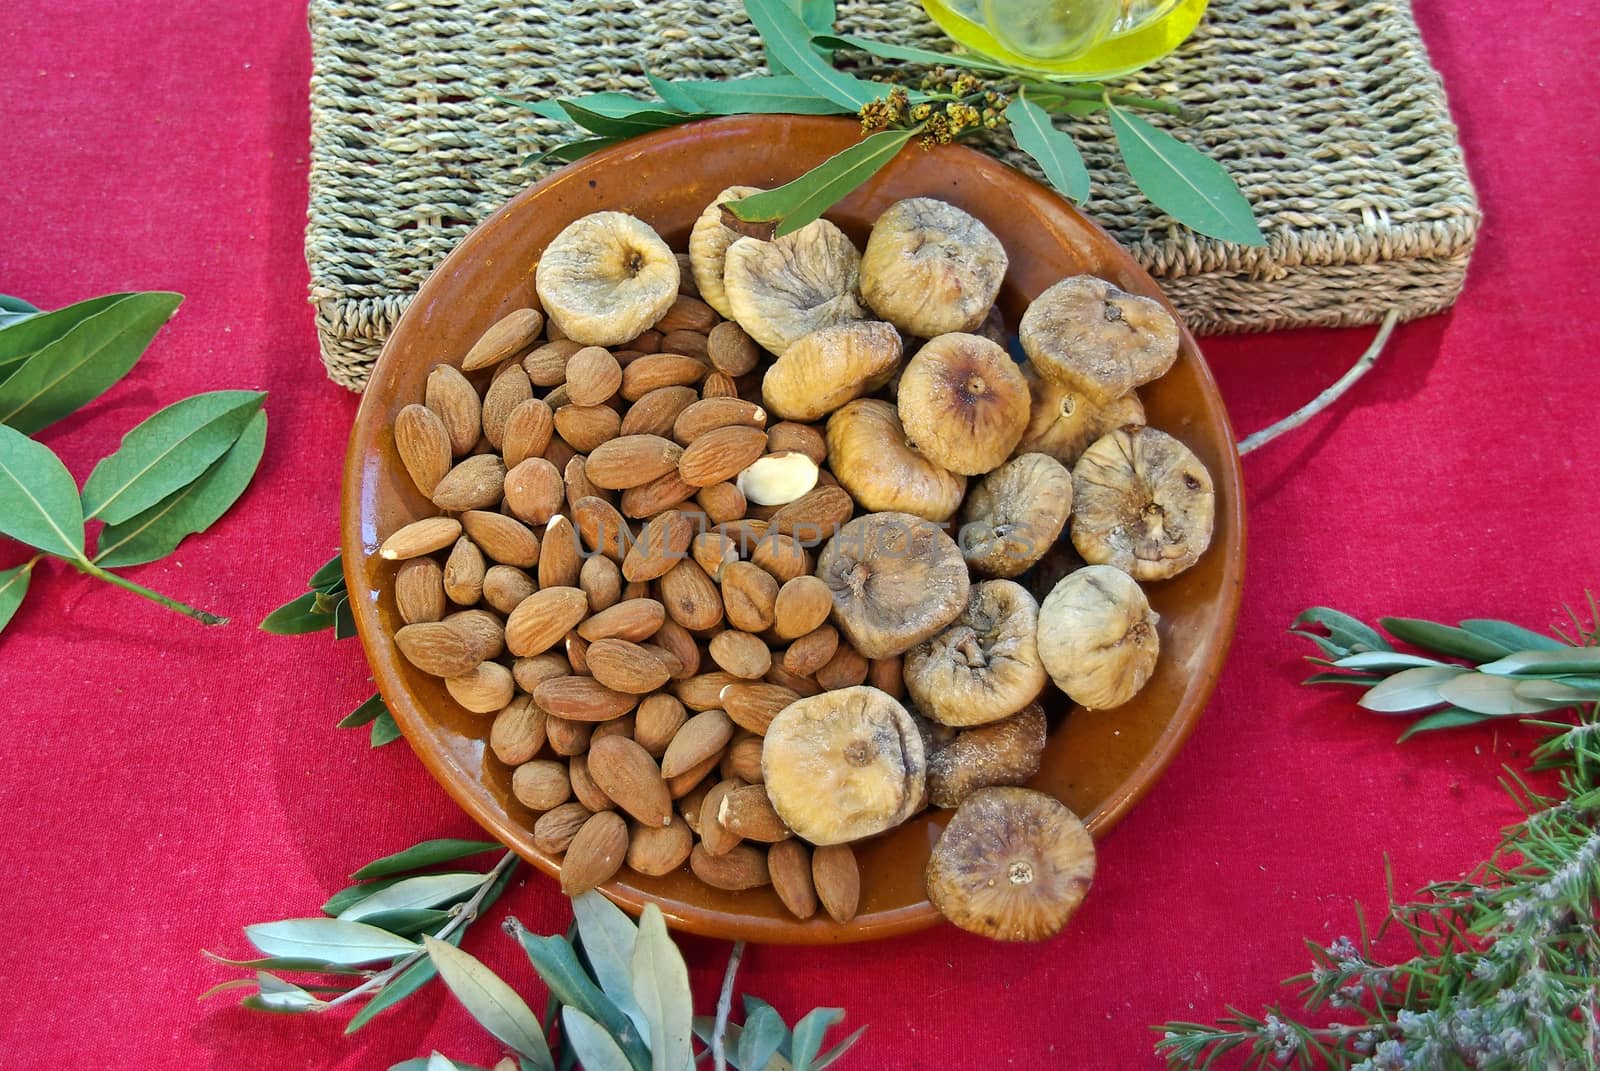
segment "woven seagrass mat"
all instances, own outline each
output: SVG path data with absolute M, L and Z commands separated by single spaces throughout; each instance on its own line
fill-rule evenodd
M 1125 81 L 1132 89 L 1182 103 L 1193 118 L 1171 130 L 1224 163 L 1254 205 L 1269 244 L 1257 250 L 1197 236 L 1153 208 L 1137 191 L 1118 160 L 1103 116 L 1063 123 L 1083 150 L 1096 186 L 1086 209 L 1136 255 L 1200 334 L 1375 322 L 1393 307 L 1407 320 L 1446 309 L 1461 289 L 1480 214 L 1442 88 L 1404 0 L 1214 0 L 1199 30 L 1177 53 Z M 307 254 L 324 362 L 332 380 L 359 391 L 392 326 L 428 273 L 472 226 L 547 171 L 522 158 L 575 136 L 573 129 L 488 98 L 488 92 L 531 100 L 616 89 L 649 95 L 644 69 L 668 78 L 721 78 L 764 72 L 758 37 L 733 0 L 309 0 L 313 47 L 311 172 Z M 840 30 L 926 48 L 948 48 L 914 1 L 839 0 Z M 987 148 L 1037 177 L 1032 164 L 997 137 Z

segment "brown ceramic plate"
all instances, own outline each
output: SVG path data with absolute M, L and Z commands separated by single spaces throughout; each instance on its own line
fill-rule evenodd
M 720 190 L 735 183 L 775 187 L 857 140 L 857 123 L 839 118 L 752 116 L 699 122 L 645 136 L 588 157 L 523 192 L 470 233 L 424 284 L 384 347 L 355 421 L 344 473 L 342 548 L 355 619 L 379 689 L 415 752 L 435 777 L 484 828 L 550 875 L 560 862 L 535 848 L 530 832 L 534 816 L 514 799 L 507 770 L 486 749 L 490 718 L 464 712 L 439 682 L 400 659 L 390 638 L 399 625 L 391 585 L 394 568 L 374 553 L 383 536 L 433 509 L 412 486 L 392 446 L 393 418 L 404 405 L 421 400 L 426 373 L 436 361 L 458 361 L 478 335 L 504 313 L 535 303 L 534 265 L 543 246 L 572 219 L 602 209 L 626 210 L 652 224 L 675 249 L 684 249 L 693 220 Z M 1219 674 L 1236 620 L 1245 554 L 1239 458 L 1223 404 L 1194 340 L 1184 332 L 1180 359 L 1166 377 L 1142 390 L 1150 423 L 1188 443 L 1216 478 L 1217 512 L 1213 545 L 1197 565 L 1171 581 L 1145 586 L 1161 621 L 1162 654 L 1154 677 L 1133 702 L 1111 711 L 1074 711 L 1057 693 L 1057 719 L 1035 787 L 1060 798 L 1102 836 L 1147 792 L 1194 727 Z M 1126 290 L 1161 298 L 1155 282 L 1108 235 L 1052 192 L 976 151 L 950 146 L 929 153 L 910 149 L 827 214 L 863 246 L 872 221 L 891 203 L 910 196 L 934 196 L 963 207 L 985 222 L 1005 245 L 1012 263 L 998 302 L 1013 328 L 1029 300 L 1063 276 L 1087 272 L 1107 278 Z M 708 888 L 684 870 L 660 879 L 624 872 L 602 891 L 634 912 L 654 901 L 676 928 L 709 936 L 777 943 L 825 943 L 879 938 L 927 927 L 938 919 L 922 891 L 925 860 L 949 813 L 933 811 L 857 848 L 863 874 L 860 912 L 851 924 L 791 918 L 769 888 L 735 894 Z

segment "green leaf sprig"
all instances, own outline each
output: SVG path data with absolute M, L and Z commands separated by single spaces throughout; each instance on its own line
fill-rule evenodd
M 240 498 L 257 469 L 265 443 L 264 391 L 217 391 L 191 396 L 162 409 L 129 431 L 116 450 L 98 462 L 81 490 L 52 449 L 30 437 L 100 397 L 128 373 L 178 306 L 180 294 L 154 292 L 110 294 L 46 313 L 17 298 L 0 296 L 0 533 L 38 551 L 29 561 L 0 573 L 0 631 L 9 624 L 27 594 L 34 569 L 47 558 L 58 558 L 80 571 L 207 624 L 222 624 L 226 619 L 160 594 L 109 570 L 152 562 L 173 552 L 186 536 L 206 530 Z M 94 552 L 89 551 L 86 521 L 104 521 Z
M 1247 246 L 1266 244 L 1248 201 L 1220 164 L 1134 113 L 1152 110 L 1182 119 L 1182 109 L 1167 100 L 1111 92 L 1104 84 L 1051 82 L 978 56 L 938 52 L 834 33 L 835 12 L 831 0 L 745 0 L 745 11 L 762 38 L 770 74 L 721 82 L 673 81 L 647 73 L 658 100 L 643 100 L 617 91 L 535 102 L 493 98 L 521 106 L 544 118 L 573 123 L 593 136 L 558 145 L 531 159 L 571 161 L 635 135 L 710 116 L 783 113 L 857 115 L 866 137 L 788 184 L 726 206 L 746 224 L 769 225 L 775 237 L 790 233 L 815 219 L 879 171 L 913 139 L 924 148 L 1007 127 L 1019 148 L 1035 160 L 1050 185 L 1079 204 L 1091 195 L 1091 179 L 1075 143 L 1053 124 L 1056 116 L 1107 115 L 1118 151 L 1140 192 L 1174 220 L 1202 234 Z M 915 86 L 862 79 L 834 65 L 839 52 L 859 52 L 924 72 Z
M 1255 1015 L 1233 1008 L 1215 1024 L 1181 1021 L 1162 1024 L 1155 1047 L 1172 1071 L 1198 1071 L 1216 1066 L 1326 1068 L 1371 1071 L 1393 1068 L 1473 1068 L 1482 1071 L 1595 1067 L 1600 1046 L 1600 712 L 1600 609 L 1590 597 L 1588 623 L 1569 611 L 1573 627 L 1550 637 L 1498 619 L 1468 619 L 1455 626 L 1407 618 L 1381 619 L 1388 634 L 1452 662 L 1397 651 L 1380 632 L 1335 609 L 1313 608 L 1297 618 L 1295 632 L 1317 643 L 1324 657 L 1312 660 L 1340 670 L 1311 678 L 1364 687 L 1363 705 L 1382 712 L 1409 713 L 1446 706 L 1412 725 L 1411 732 L 1571 708 L 1571 717 L 1528 721 L 1549 731 L 1534 753 L 1532 769 L 1555 773 L 1560 791 L 1548 796 L 1529 789 L 1523 772 L 1507 768 L 1507 786 L 1526 818 L 1507 829 L 1489 859 L 1459 879 L 1430 884 L 1409 900 L 1396 898 L 1390 881 L 1390 903 L 1377 933 L 1325 944 L 1308 940 L 1312 969 L 1284 983 L 1298 990 L 1293 1005 L 1272 1005 Z M 1374 950 L 1391 931 L 1404 938 L 1410 954 L 1391 961 Z

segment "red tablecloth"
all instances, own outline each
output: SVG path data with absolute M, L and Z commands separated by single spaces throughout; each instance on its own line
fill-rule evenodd
M 0 645 L 1 891 L 10 917 L 0 961 L 0 1064 L 195 1068 L 378 1067 L 437 1048 L 463 1059 L 491 1063 L 497 1048 L 437 986 L 349 1041 L 333 1019 L 264 1017 L 195 996 L 231 973 L 200 958 L 200 948 L 243 953 L 242 923 L 311 913 L 359 862 L 424 837 L 476 832 L 401 744 L 379 751 L 332 723 L 371 691 L 357 644 L 270 637 L 252 627 L 334 549 L 340 461 L 356 398 L 325 381 L 318 364 L 301 242 L 306 201 L 308 40 L 302 4 L 139 0 L 22 0 L 0 20 L 0 289 L 49 307 L 117 289 L 177 289 L 184 309 L 113 396 L 43 435 L 79 478 L 138 419 L 187 392 L 236 386 L 269 389 L 270 440 L 255 486 L 225 520 L 167 560 L 133 572 L 139 581 L 234 618 L 231 627 L 206 629 L 61 567 L 45 567 Z M 851 1067 L 1152 1067 L 1150 1024 L 1279 999 L 1279 979 L 1304 967 L 1302 941 L 1353 932 L 1353 900 L 1381 903 L 1385 852 L 1401 889 L 1455 875 L 1482 857 L 1514 810 L 1497 784 L 1500 763 L 1522 757 L 1528 737 L 1514 729 L 1453 732 L 1395 748 L 1396 724 L 1353 710 L 1347 697 L 1300 688 L 1302 648 L 1283 631 L 1298 609 L 1327 602 L 1362 615 L 1503 616 L 1538 626 L 1600 579 L 1596 549 L 1597 245 L 1592 233 L 1600 25 L 1574 4 L 1435 0 L 1418 13 L 1449 86 L 1487 216 L 1466 295 L 1453 313 L 1402 328 L 1380 366 L 1328 415 L 1246 460 L 1251 524 L 1247 591 L 1228 670 L 1198 731 L 1159 785 L 1102 845 L 1096 889 L 1062 938 L 1038 947 L 998 947 L 948 928 L 867 947 L 750 950 L 741 981 L 791 1017 L 816 1004 L 844 1005 L 851 1024 L 871 1024 Z M 1283 416 L 1336 377 L 1368 342 L 1368 330 L 1209 341 L 1206 347 L 1241 433 Z M 499 908 L 546 932 L 565 926 L 565 903 L 550 880 L 529 874 Z M 469 947 L 513 979 L 530 980 L 528 965 L 491 921 L 469 936 Z M 701 996 L 713 995 L 728 946 L 691 939 L 686 948 Z M 5 543 L 0 568 L 22 556 Z

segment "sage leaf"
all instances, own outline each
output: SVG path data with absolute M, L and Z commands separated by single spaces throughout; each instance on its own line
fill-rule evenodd
M 567 1039 L 586 1071 L 632 1071 L 632 1067 L 622 1051 L 606 1030 L 576 1007 L 569 1005 L 562 1008 L 562 1020 Z
M 1496 659 L 1511 653 L 1512 649 L 1484 637 L 1462 629 L 1426 620 L 1396 617 L 1380 618 L 1380 624 L 1391 634 L 1408 643 L 1431 650 L 1480 662 Z
M 83 559 L 84 523 L 76 486 L 65 466 L 49 448 L 32 440 L 20 430 L 0 424 L 0 533 L 41 550 L 72 559 Z
M 329 918 L 303 918 L 251 925 L 244 928 L 245 935 L 259 950 L 268 955 L 321 960 L 332 965 L 349 966 L 390 960 L 419 951 L 418 945 L 371 926 Z
M 342 588 L 344 584 L 344 576 L 342 564 L 342 553 L 336 552 L 330 560 L 319 568 L 308 580 L 307 585 L 309 590 L 326 593 L 335 588 Z
M 816 1008 L 797 1021 L 793 1030 L 790 1059 L 795 1071 L 813 1071 L 815 1058 L 821 1047 L 822 1041 L 828 1029 L 843 1020 L 845 1013 L 842 1008 Z
M 843 1056 L 861 1037 L 868 1028 L 864 1025 L 851 1033 L 835 1046 L 816 1059 L 812 1066 L 813 1071 L 821 1071 L 830 1066 Z
M 746 1017 L 737 1047 L 738 1065 L 742 1068 L 764 1069 L 789 1035 L 788 1027 L 773 1008 L 766 1006 L 757 1009 Z
M 1525 674 L 1555 675 L 1600 672 L 1600 647 L 1564 647 L 1559 651 L 1525 651 L 1515 653 L 1478 667 L 1480 672 L 1498 675 Z
M 1017 145 L 1038 163 L 1049 183 L 1072 201 L 1081 203 L 1088 197 L 1090 190 L 1090 177 L 1080 152 L 1071 138 L 1055 128 L 1049 114 L 1020 94 L 1004 111 Z
M 1249 204 L 1233 180 L 1218 162 L 1124 109 L 1112 106 L 1108 111 L 1119 150 L 1136 185 L 1152 203 L 1179 222 L 1200 233 L 1244 245 L 1257 246 L 1266 245 Z
M 600 893 L 590 890 L 573 899 L 572 906 L 584 952 L 592 972 L 601 989 L 634 1024 L 641 1037 L 646 1035 L 648 1026 L 633 997 L 631 963 L 637 937 L 637 927 L 623 911 Z
M 16 613 L 25 596 L 30 582 L 32 566 L 25 564 L 0 572 L 0 631 L 4 630 Z
M 1338 659 L 1333 663 L 1337 668 L 1345 669 L 1375 671 L 1393 671 L 1422 666 L 1435 666 L 1443 664 L 1437 660 L 1410 654 L 1394 652 L 1362 652 Z
M 1441 665 L 1408 669 L 1392 675 L 1365 693 L 1357 702 L 1361 707 L 1380 713 L 1402 713 L 1427 709 L 1447 702 L 1439 693 L 1440 685 L 1468 672 L 1465 667 Z
M 569 941 L 559 936 L 535 935 L 514 918 L 506 921 L 504 929 L 518 940 L 536 971 L 556 1001 L 577 1008 L 604 1027 L 617 1041 L 637 1071 L 647 1071 L 651 1066 L 651 1056 L 645 1041 L 647 1028 L 642 1030 L 589 978 Z
M 687 971 L 682 955 L 668 934 L 659 907 L 648 903 L 641 914 L 632 962 L 634 998 L 649 1025 L 652 1071 L 683 1071 L 691 1062 L 692 1000 Z
M 296 635 L 309 633 L 332 627 L 334 622 L 331 613 L 320 611 L 316 608 L 318 593 L 308 592 L 277 608 L 264 619 L 259 626 L 262 631 L 280 635 Z
M 414 876 L 389 886 L 362 899 L 339 913 L 338 918 L 350 921 L 361 921 L 374 914 L 400 910 L 430 908 L 453 901 L 473 891 L 485 881 L 485 874 L 472 872 L 447 872 Z
M 816 43 L 829 48 L 861 51 L 881 58 L 897 60 L 924 66 L 961 67 L 997 73 L 1014 74 L 1002 65 L 975 55 L 946 53 L 899 45 L 871 39 L 820 32 L 814 39 Z
M 1498 644 L 1511 651 L 1539 650 L 1550 651 L 1566 649 L 1567 645 L 1549 636 L 1503 621 L 1491 619 L 1467 619 L 1459 623 L 1463 630 Z
M 1537 713 L 1560 708 L 1565 702 L 1526 698 L 1518 694 L 1516 681 L 1508 678 L 1479 673 L 1462 674 L 1440 684 L 1437 689 L 1439 695 L 1445 700 L 1462 709 L 1482 714 L 1502 716 Z
M 86 518 L 99 518 L 110 524 L 123 522 L 198 478 L 235 443 L 261 405 L 266 393 L 247 391 L 215 391 L 192 396 L 163 408 L 127 432 L 118 449 L 97 464 L 83 487 L 82 497 Z
M 744 222 L 776 222 L 775 238 L 791 233 L 820 217 L 823 213 L 889 163 L 919 130 L 887 130 L 874 134 L 845 149 L 783 186 L 730 203 L 727 209 Z
M 343 1031 L 347 1037 L 359 1030 L 384 1010 L 397 1004 L 419 990 L 435 977 L 437 970 L 431 958 L 425 956 L 418 959 L 382 987 L 352 1018 Z M 458 944 L 464 931 L 458 930 L 445 939 L 452 944 Z
M 779 67 L 797 77 L 816 93 L 854 111 L 888 92 L 886 88 L 856 78 L 832 67 L 811 45 L 811 32 L 799 15 L 781 0 L 746 0 L 746 12 L 761 34 L 771 67 Z
M 372 721 L 369 736 L 369 743 L 371 748 L 378 748 L 394 742 L 402 738 L 403 734 L 397 723 L 387 708 Z
M 1394 648 L 1374 629 L 1348 614 L 1326 607 L 1311 607 L 1295 618 L 1293 625 L 1317 624 L 1327 629 L 1332 640 L 1343 648 L 1342 654 L 1350 654 L 1364 650 L 1388 651 Z
M 95 563 L 108 567 L 124 567 L 151 562 L 172 553 L 187 536 L 205 531 L 230 509 L 248 487 L 258 467 L 264 449 L 267 426 L 266 411 L 257 410 L 231 447 L 198 478 L 122 523 L 110 525 L 101 531 Z
M 0 422 L 28 434 L 39 431 L 96 398 L 125 375 L 142 354 L 160 327 L 172 317 L 182 296 L 164 291 L 129 295 L 71 326 L 65 333 L 34 352 L 0 386 Z M 17 327 L 31 327 L 43 317 L 24 322 Z
M 258 971 L 256 976 L 258 991 L 254 1005 L 262 1010 L 282 1012 L 305 1012 L 326 1004 L 303 988 L 264 971 Z M 247 999 L 246 1006 L 252 1006 Z
M 673 106 L 705 115 L 763 114 L 853 114 L 856 109 L 815 93 L 801 80 L 791 75 L 750 77 L 727 81 L 691 81 L 670 83 L 674 97 L 684 102 Z M 663 100 L 669 100 L 663 92 Z
M 104 310 L 132 295 L 127 293 L 115 293 L 90 299 L 50 312 L 27 317 L 26 327 L 20 322 L 7 323 L 0 330 L 0 381 L 4 380 L 24 361 L 48 343 L 55 341 L 83 320 Z
M 488 1032 L 543 1071 L 553 1071 L 554 1066 L 547 1043 L 531 1010 L 523 999 L 506 983 L 471 955 L 444 941 L 424 936 L 423 945 L 434 962 L 441 979 L 461 1003 Z
M 337 723 L 337 728 L 354 728 L 367 725 L 382 713 L 388 711 L 381 694 L 375 694 L 361 704 Z

